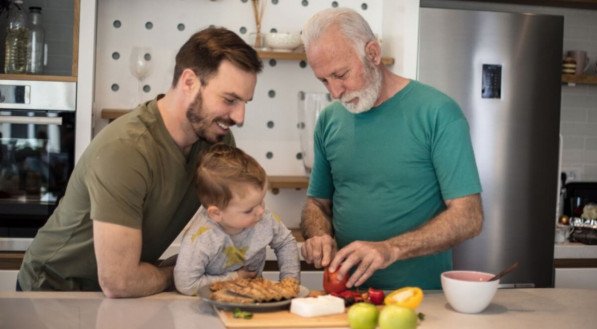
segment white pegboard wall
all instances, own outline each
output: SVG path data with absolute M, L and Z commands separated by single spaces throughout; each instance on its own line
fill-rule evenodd
M 151 47 L 153 67 L 151 74 L 141 84 L 150 91 L 141 93 L 144 99 L 152 98 L 168 89 L 171 83 L 175 54 L 183 43 L 195 32 L 210 25 L 223 26 L 237 33 L 246 40 L 255 29 L 251 1 L 247 0 L 179 0 L 170 2 L 138 0 L 119 1 L 115 0 L 98 1 L 95 103 L 95 134 L 108 123 L 100 118 L 101 108 L 132 108 L 139 102 L 138 82 L 130 72 L 129 59 L 132 47 L 137 46 Z M 239 146 L 258 159 L 271 175 L 300 175 L 305 174 L 299 155 L 300 151 L 297 126 L 297 97 L 299 91 L 325 91 L 323 85 L 314 78 L 309 67 L 297 61 L 264 60 L 264 70 L 259 76 L 254 99 L 247 107 L 246 120 L 243 127 L 233 129 Z M 360 12 L 370 23 L 375 33 L 379 34 L 381 27 L 382 0 L 364 1 L 269 0 L 265 5 L 262 31 L 300 31 L 305 21 L 314 13 L 322 9 L 336 5 L 350 7 Z
M 149 0 L 103 0 L 97 2 L 98 8 L 94 117 L 94 134 L 108 123 L 101 118 L 101 108 L 132 108 L 139 102 L 137 79 L 130 73 L 129 64 L 130 53 L 133 46 L 152 47 L 153 72 L 142 83 L 151 89 L 143 94 L 144 99 L 149 99 L 167 90 L 171 84 L 175 55 L 182 44 L 195 32 L 210 25 L 223 26 L 235 32 L 248 41 L 249 34 L 255 31 L 251 0 L 173 0 L 169 1 Z M 238 145 L 258 160 L 270 175 L 306 175 L 301 158 L 297 121 L 298 91 L 325 91 L 324 86 L 315 78 L 307 65 L 298 61 L 264 60 L 264 70 L 258 77 L 254 98 L 247 106 L 244 126 L 233 128 Z M 383 2 L 392 0 L 341 1 L 298 0 L 268 0 L 265 6 L 261 32 L 278 31 L 300 31 L 305 21 L 318 10 L 334 6 L 350 7 L 362 14 L 372 27 L 374 33 L 381 37 Z M 290 227 L 297 227 L 305 191 L 284 190 L 276 195 L 268 194 L 268 206 L 281 215 Z

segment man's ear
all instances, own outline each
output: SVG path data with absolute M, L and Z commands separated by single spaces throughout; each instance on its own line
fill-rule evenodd
M 381 47 L 378 41 L 376 40 L 372 40 L 367 43 L 365 47 L 365 57 L 376 65 L 380 64 L 381 60 Z
M 218 223 L 221 222 L 222 218 L 222 211 L 216 206 L 214 205 L 212 205 L 207 207 L 207 213 L 209 217 L 209 218 Z
M 193 70 L 187 68 L 187 69 L 183 70 L 183 71 L 179 79 L 179 85 L 186 91 L 193 91 L 201 86 L 201 82 L 200 80 Z

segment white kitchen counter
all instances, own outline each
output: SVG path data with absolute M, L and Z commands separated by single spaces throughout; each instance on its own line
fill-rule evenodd
M 69 292 L 0 292 L 0 328 L 26 328 L 30 329 L 45 328 L 97 328 L 142 328 L 146 329 L 159 328 L 207 328 L 220 329 L 224 327 L 211 306 L 198 298 L 185 296 L 172 292 L 168 292 L 144 298 L 116 299 L 105 298 L 101 293 Z M 597 322 L 597 314 L 594 310 L 594 303 L 597 298 L 597 290 L 544 288 L 545 289 L 500 289 L 489 307 L 480 314 L 463 314 L 455 312 L 447 303 L 443 293 L 436 291 L 426 291 L 423 302 L 417 311 L 425 314 L 425 319 L 418 327 L 422 329 L 444 328 L 507 328 L 512 329 L 525 328 L 593 328 Z

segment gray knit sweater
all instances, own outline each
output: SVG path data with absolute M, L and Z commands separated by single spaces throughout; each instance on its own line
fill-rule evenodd
M 201 207 L 192 218 L 190 225 L 183 235 L 180 250 L 174 270 L 174 280 L 177 291 L 187 295 L 196 295 L 199 288 L 217 281 L 237 278 L 236 270 L 243 267 L 247 270 L 255 271 L 260 275 L 264 269 L 266 254 L 266 246 L 270 246 L 275 252 L 280 270 L 280 279 L 289 276 L 299 279 L 300 271 L 300 265 L 297 244 L 289 229 L 286 228 L 280 219 L 268 210 L 265 211 L 263 217 L 254 227 L 248 228 L 235 235 L 227 235 L 218 224 L 210 220 L 205 209 Z

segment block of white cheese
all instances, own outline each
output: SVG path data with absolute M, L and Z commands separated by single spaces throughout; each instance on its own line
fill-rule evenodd
M 300 298 L 294 298 L 291 302 L 290 312 L 305 317 L 311 317 L 334 314 L 343 313 L 345 309 L 344 299 L 329 295 L 324 295 L 324 296 Z

